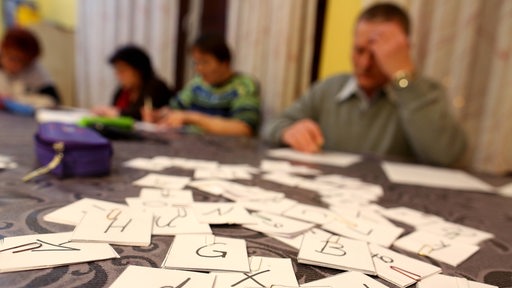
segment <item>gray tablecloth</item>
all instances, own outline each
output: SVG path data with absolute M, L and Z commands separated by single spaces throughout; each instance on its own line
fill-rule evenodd
M 146 172 L 123 167 L 120 163 L 135 157 L 150 157 L 162 155 L 214 160 L 224 163 L 246 163 L 258 166 L 266 151 L 256 140 L 206 136 L 173 134 L 168 136 L 171 143 L 114 141 L 113 171 L 109 177 L 61 180 L 48 176 L 27 184 L 21 182 L 20 177 L 35 167 L 33 136 L 37 126 L 33 119 L 11 115 L 0 112 L 0 154 L 12 155 L 19 164 L 17 169 L 0 171 L 0 235 L 7 236 L 71 231 L 72 227 L 45 222 L 42 217 L 51 211 L 85 197 L 120 202 L 124 202 L 124 198 L 138 196 L 139 189 L 131 185 L 132 181 L 144 176 Z M 386 207 L 405 206 L 441 216 L 448 220 L 494 233 L 496 238 L 480 244 L 482 250 L 456 268 L 428 259 L 422 259 L 440 266 L 445 274 L 456 275 L 502 287 L 512 287 L 512 199 L 487 194 L 392 184 L 388 181 L 379 165 L 379 159 L 367 156 L 362 162 L 346 168 L 309 165 L 325 172 L 358 177 L 366 181 L 382 185 L 386 193 L 377 203 Z M 108 287 L 128 265 L 137 265 L 159 267 L 172 241 L 172 237 L 152 237 L 152 245 L 146 248 L 113 246 L 122 258 L 97 262 L 31 271 L 0 274 L 0 287 Z M 236 226 L 217 226 L 213 228 L 215 235 L 241 238 L 246 239 L 249 255 L 254 255 L 291 258 L 300 284 L 342 272 L 335 270 L 300 264 L 296 261 L 297 251 L 290 247 L 262 234 Z M 253 180 L 240 182 L 285 192 L 288 197 L 306 203 L 322 205 L 318 197 L 314 192 L 287 187 L 262 180 L 258 176 Z M 193 198 L 197 201 L 225 201 L 220 198 L 195 190 Z M 495 185 L 505 184 L 511 179 L 487 176 L 483 179 Z M 172 169 L 163 172 L 176 175 L 192 176 L 192 171 Z

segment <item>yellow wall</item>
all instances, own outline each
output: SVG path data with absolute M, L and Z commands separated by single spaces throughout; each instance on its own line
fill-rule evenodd
M 36 0 L 37 3 L 40 10 L 41 15 L 43 19 L 55 22 L 67 28 L 74 29 L 76 25 L 77 17 L 77 0 Z
M 360 13 L 362 5 L 361 0 L 328 0 L 326 14 L 322 47 L 320 63 L 320 68 L 319 77 L 322 79 L 336 73 L 345 72 L 352 72 L 352 67 L 350 57 L 353 38 L 353 26 L 357 16 Z

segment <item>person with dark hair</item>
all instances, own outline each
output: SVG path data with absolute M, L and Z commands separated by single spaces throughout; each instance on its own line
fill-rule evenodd
M 354 75 L 338 75 L 317 83 L 297 102 L 263 129 L 263 138 L 272 145 L 286 145 L 303 152 L 314 153 L 324 149 L 392 156 L 435 165 L 452 165 L 461 158 L 466 148 L 466 135 L 453 115 L 443 87 L 434 81 L 419 75 L 411 58 L 409 37 L 410 27 L 408 15 L 397 5 L 386 3 L 378 3 L 364 10 L 358 18 L 355 25 L 352 58 Z
M 212 134 L 239 136 L 250 136 L 256 134 L 260 123 L 260 110 L 259 89 L 254 80 L 244 74 L 233 71 L 231 64 L 231 53 L 222 36 L 208 34 L 199 37 L 192 46 L 191 51 L 196 71 L 198 75 L 188 83 L 184 89 L 180 91 L 177 97 L 171 101 L 171 109 L 155 113 L 164 119 L 149 115 L 145 118 L 150 121 L 156 121 L 168 127 L 181 128 Z
M 167 85 L 162 80 L 158 78 L 153 69 L 150 58 L 141 48 L 132 45 L 123 47 L 118 50 L 110 57 L 109 62 L 114 68 L 119 85 L 113 97 L 112 106 L 94 108 L 93 112 L 99 116 L 110 117 L 126 116 L 131 117 L 137 120 L 142 120 L 141 111 L 146 103 L 149 101 L 151 107 L 156 109 L 167 106 L 173 94 Z
M 0 60 L 0 96 L 5 101 L 9 100 L 35 108 L 46 107 L 50 107 L 60 103 L 60 98 L 56 88 L 49 74 L 37 61 L 42 51 L 38 40 L 32 32 L 22 28 L 12 28 L 6 32 L 1 43 Z

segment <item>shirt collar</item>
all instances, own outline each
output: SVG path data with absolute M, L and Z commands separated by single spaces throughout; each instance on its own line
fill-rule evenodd
M 366 102 L 368 100 L 363 91 L 358 88 L 357 79 L 353 76 L 351 76 L 342 89 L 337 95 L 336 98 L 338 102 L 342 102 L 347 100 L 353 96 L 357 96 Z M 388 85 L 387 85 L 377 92 L 376 97 L 372 97 L 375 99 L 383 96 L 388 97 L 391 101 L 395 100 L 391 97 L 392 93 L 390 93 Z
M 338 94 L 336 97 L 339 102 L 342 102 L 346 100 L 355 94 L 358 90 L 358 86 L 355 77 L 350 77 L 350 78 L 346 83 L 343 88 Z

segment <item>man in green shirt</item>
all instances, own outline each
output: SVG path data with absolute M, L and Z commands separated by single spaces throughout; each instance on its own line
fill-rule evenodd
M 466 145 L 465 133 L 451 113 L 450 105 L 443 89 L 438 83 L 415 74 L 415 67 L 410 55 L 409 22 L 407 14 L 396 5 L 380 3 L 366 9 L 359 17 L 356 23 L 354 45 L 352 55 L 354 75 L 338 75 L 316 84 L 298 101 L 290 107 L 279 117 L 270 122 L 263 130 L 263 139 L 274 145 L 287 145 L 302 152 L 315 153 L 322 149 L 337 150 L 348 152 L 395 156 L 434 165 L 450 165 L 457 161 L 465 151 Z

